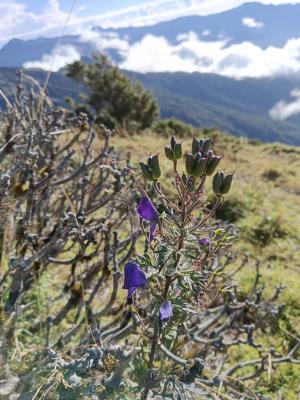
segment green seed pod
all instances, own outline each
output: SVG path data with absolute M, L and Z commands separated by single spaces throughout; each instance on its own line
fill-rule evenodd
M 221 177 L 220 173 L 216 173 L 213 178 L 212 187 L 215 194 L 215 195 L 220 196 L 222 195 L 221 188 Z
M 165 146 L 165 154 L 168 159 L 172 161 L 176 160 L 175 159 L 175 155 L 172 150 L 170 146 Z
M 154 179 L 158 179 L 161 175 L 161 170 L 160 168 L 158 154 L 157 155 L 151 156 L 148 159 L 148 165 L 152 172 Z
M 207 159 L 205 158 L 200 158 L 196 163 L 194 168 L 194 172 L 193 176 L 197 177 L 201 177 L 203 175 L 206 165 Z
M 205 174 L 208 176 L 211 176 L 215 171 L 221 160 L 221 157 L 215 156 L 211 156 L 213 157 L 209 159 L 207 163 Z
M 198 139 L 194 138 L 193 137 L 192 146 L 192 154 L 194 154 L 198 153 L 201 149 L 200 143 L 199 143 Z
M 209 151 L 209 147 L 211 142 L 211 139 L 206 139 L 205 141 L 204 139 L 202 146 L 201 145 L 201 150 L 203 154 L 203 155 L 207 155 L 208 151 Z
M 174 147 L 173 151 L 175 158 L 175 160 L 179 160 L 182 156 L 182 147 L 181 143 L 176 143 Z
M 229 193 L 232 184 L 233 178 L 233 174 L 225 176 L 225 177 L 221 185 L 221 189 L 222 195 Z
M 186 171 L 188 175 L 193 176 L 194 170 L 194 158 L 192 154 L 190 153 L 188 153 L 186 157 Z
M 174 151 L 176 144 L 177 143 L 175 135 L 174 134 L 171 138 L 171 149 Z
M 151 181 L 155 180 L 153 176 L 152 172 L 148 165 L 142 162 L 139 163 L 139 164 L 143 174 L 144 178 Z

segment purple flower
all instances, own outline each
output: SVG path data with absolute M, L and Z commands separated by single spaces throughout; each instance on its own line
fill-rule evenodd
M 211 240 L 208 238 L 204 238 L 200 239 L 197 239 L 198 244 L 202 246 L 210 246 L 211 244 Z
M 154 222 L 158 223 L 159 219 L 159 214 L 149 198 L 147 197 L 146 197 L 141 198 L 141 199 L 137 209 L 137 211 L 140 217 L 147 221 Z
M 138 265 L 133 262 L 129 262 L 125 265 L 124 274 L 124 282 L 123 289 L 127 289 L 128 291 L 128 299 L 131 299 L 133 294 L 137 288 L 145 288 L 147 285 L 147 279 L 144 273 L 140 268 Z
M 150 230 L 149 235 L 149 239 L 151 242 L 154 238 L 154 233 L 156 226 L 159 221 L 159 214 L 149 198 L 147 197 L 142 197 L 139 204 L 137 210 L 138 215 L 143 219 L 151 222 Z
M 173 314 L 173 309 L 172 305 L 170 301 L 165 301 L 161 306 L 159 312 L 159 319 L 162 321 L 168 320 L 172 318 Z

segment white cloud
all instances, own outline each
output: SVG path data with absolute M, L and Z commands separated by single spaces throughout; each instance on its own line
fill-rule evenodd
M 249 17 L 246 17 L 242 19 L 242 24 L 250 28 L 261 28 L 265 25 L 263 23 L 254 19 Z
M 275 120 L 278 121 L 282 121 L 292 116 L 300 113 L 300 89 L 296 88 L 291 91 L 290 95 L 296 99 L 290 102 L 289 102 L 282 100 L 275 104 L 273 108 L 269 111 L 269 115 Z
M 180 71 L 193 72 L 194 68 L 194 64 L 189 57 L 185 58 L 183 53 L 185 48 L 180 44 L 182 43 L 186 43 L 186 39 L 181 38 L 182 42 L 177 46 L 171 46 L 164 37 L 156 37 L 152 35 L 146 35 L 141 41 L 132 45 L 129 50 L 125 61 L 120 64 L 121 68 L 143 72 L 154 72 L 171 71 L 169 72 Z
M 264 49 L 249 42 L 245 42 L 238 44 L 228 45 L 228 41 L 224 39 L 217 41 L 209 42 L 199 39 L 195 33 L 191 32 L 180 36 L 180 41 L 175 45 L 170 44 L 164 37 L 156 37 L 152 35 L 147 35 L 139 42 L 134 43 L 129 49 L 125 59 L 120 65 L 121 68 L 142 72 L 184 71 L 190 72 L 214 73 L 238 79 L 249 77 L 270 77 L 288 74 L 300 74 L 300 38 L 288 40 L 282 48 L 271 46 Z
M 98 51 L 102 51 L 108 49 L 114 49 L 118 51 L 120 55 L 124 55 L 125 56 L 129 49 L 129 45 L 128 41 L 124 38 L 120 38 L 116 33 L 112 32 L 98 32 L 88 28 L 80 33 L 80 41 L 86 43 L 88 42 L 93 44 Z
M 201 35 L 205 37 L 210 35 L 211 33 L 211 31 L 209 30 L 205 30 L 201 33 L 203 34 Z
M 55 72 L 64 67 L 68 64 L 80 59 L 80 54 L 77 49 L 73 46 L 69 45 L 62 45 L 55 49 L 54 49 L 52 53 L 43 55 L 42 59 L 37 61 L 29 61 L 23 64 L 24 68 L 38 68 L 50 71 L 50 70 Z
M 1 2 L 0 0 L 0 43 L 4 43 L 12 38 L 30 38 L 45 34 L 51 36 L 56 35 L 61 32 L 68 15 L 60 9 L 59 0 L 48 0 L 46 5 L 38 15 L 27 10 L 26 3 L 18 1 L 12 0 L 11 1 Z M 76 17 L 71 15 L 70 24 L 75 23 Z

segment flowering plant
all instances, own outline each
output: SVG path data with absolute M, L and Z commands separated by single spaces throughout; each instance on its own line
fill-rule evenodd
M 155 195 L 153 201 L 138 181 L 142 195 L 137 210 L 145 236 L 146 243 L 144 254 L 137 256 L 135 263 L 130 262 L 125 266 L 124 289 L 128 289 L 128 302 L 131 306 L 131 311 L 140 322 L 142 337 L 143 356 L 147 356 L 147 372 L 145 372 L 142 399 L 147 399 L 150 389 L 159 387 L 163 377 L 155 371 L 155 361 L 158 346 L 169 357 L 172 350 L 181 347 L 184 354 L 192 344 L 189 332 L 190 324 L 200 319 L 207 306 L 213 303 L 222 291 L 226 291 L 226 282 L 218 279 L 223 267 L 215 260 L 232 242 L 235 236 L 233 230 L 215 223 L 209 225 L 209 219 L 213 216 L 224 195 L 228 193 L 232 183 L 233 175 L 226 175 L 222 172 L 215 172 L 222 158 L 213 154 L 210 139 L 193 140 L 191 153 L 186 153 L 185 170 L 181 175 L 179 171 L 178 161 L 182 158 L 182 146 L 173 135 L 170 145 L 165 147 L 165 155 L 173 164 L 172 178 L 178 199 L 170 199 L 164 193 L 160 182 L 161 170 L 158 155 L 150 156 L 146 163 L 139 163 L 144 178 L 152 182 Z M 215 203 L 211 210 L 205 210 L 205 184 L 213 173 L 212 189 L 216 197 Z M 189 367 L 195 367 L 200 372 L 204 364 L 196 360 L 191 360 Z M 186 341 L 186 346 L 179 346 L 182 340 Z M 173 354 L 171 359 L 178 356 Z M 150 227 L 145 226 L 150 222 Z

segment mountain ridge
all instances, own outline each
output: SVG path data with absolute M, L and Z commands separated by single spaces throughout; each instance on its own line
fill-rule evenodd
M 239 81 L 213 74 L 189 73 L 154 73 L 140 74 L 129 71 L 123 71 L 131 80 L 140 82 L 147 89 L 152 92 L 160 105 L 162 118 L 176 118 L 200 128 L 209 127 L 215 127 L 232 134 L 258 139 L 265 142 L 277 141 L 292 145 L 300 145 L 300 118 L 299 114 L 285 121 L 273 121 L 268 112 L 271 107 L 282 98 L 288 100 L 290 92 L 298 83 L 300 88 L 300 79 L 296 81 L 289 78 L 257 79 L 250 78 Z M 64 99 L 69 96 L 80 102 L 79 94 L 87 91 L 84 86 L 60 73 L 52 73 L 49 83 L 49 95 L 57 105 L 67 107 Z M 0 68 L 0 87 L 6 95 L 12 96 L 17 82 L 16 68 Z M 27 74 L 32 76 L 41 83 L 45 82 L 46 72 L 39 70 L 28 70 Z

